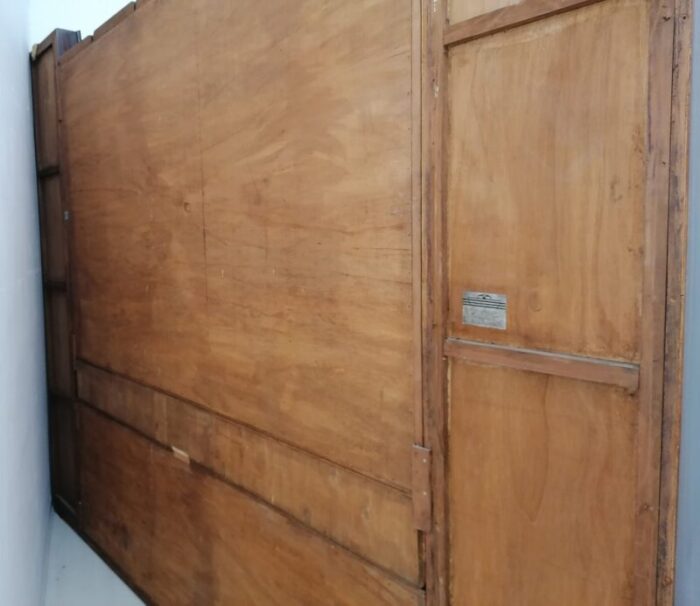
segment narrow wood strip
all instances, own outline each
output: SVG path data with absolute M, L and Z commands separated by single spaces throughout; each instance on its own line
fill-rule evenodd
M 467 42 L 488 35 L 526 24 L 557 14 L 596 3 L 602 0 L 524 0 L 523 2 L 480 15 L 448 26 L 444 35 L 443 42 L 446 47 Z
M 447 390 L 446 371 L 442 349 L 444 341 L 448 301 L 443 262 L 446 258 L 444 186 L 447 163 L 443 161 L 447 124 L 444 118 L 446 102 L 447 78 L 447 55 L 443 47 L 444 29 L 446 21 L 446 1 L 423 0 L 423 145 L 423 243 L 422 260 L 424 281 L 423 300 L 423 388 L 425 403 L 425 445 L 431 449 L 431 530 L 425 536 L 425 564 L 427 603 L 433 606 L 447 606 L 449 602 L 449 579 L 450 567 L 446 478 L 447 460 Z
M 452 338 L 448 338 L 445 343 L 444 351 L 447 356 L 454 357 L 473 363 L 499 366 L 585 381 L 613 385 L 624 388 L 630 392 L 635 392 L 639 385 L 639 365 L 572 355 L 486 344 Z
M 678 483 L 683 387 L 683 345 L 687 250 L 688 182 L 692 31 L 692 0 L 676 0 L 671 148 L 671 185 L 669 214 L 668 279 L 666 303 L 666 340 L 662 432 L 661 483 L 659 510 L 660 519 L 657 576 L 657 606 L 673 606 L 674 600 Z
M 96 40 L 106 34 L 134 12 L 136 7 L 135 2 L 130 2 L 96 29 L 93 35 L 93 39 Z
M 665 344 L 666 332 L 666 302 L 669 212 L 669 198 L 671 194 L 671 130 L 675 20 L 675 6 L 673 2 L 649 2 L 648 82 L 646 155 L 647 159 L 645 200 L 644 283 L 642 302 L 641 378 L 639 390 L 637 488 L 637 522 L 635 530 L 635 572 L 631 602 L 637 606 L 653 606 L 656 602 L 659 526 L 659 514 L 661 463 L 661 437 L 663 416 Z

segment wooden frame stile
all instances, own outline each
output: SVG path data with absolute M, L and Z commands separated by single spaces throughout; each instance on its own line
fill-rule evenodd
M 682 408 L 684 309 L 686 274 L 689 155 L 689 121 L 691 76 L 692 16 L 693 0 L 675 0 L 675 21 L 670 150 L 670 179 L 668 236 L 665 355 L 664 360 L 664 385 L 661 454 L 661 485 L 659 507 L 659 527 L 656 601 L 658 606 L 673 606 L 675 593 L 675 564 L 679 461 Z
M 661 428 L 664 372 L 665 318 L 666 299 L 670 169 L 671 103 L 675 8 L 670 0 L 660 0 L 651 2 L 649 10 L 649 53 L 647 151 L 647 172 L 644 233 L 645 249 L 643 287 L 640 386 L 639 393 L 638 436 L 637 520 L 635 537 L 636 571 L 632 603 L 641 605 L 654 603 L 656 594 L 656 575 L 646 573 L 656 569 L 659 520 L 658 502 L 660 491 Z
M 448 543 L 446 474 L 447 454 L 447 405 L 443 348 L 447 307 L 446 282 L 443 278 L 444 238 L 443 188 L 445 164 L 442 159 L 444 147 L 443 122 L 444 111 L 441 92 L 445 90 L 446 78 L 446 52 L 442 42 L 446 21 L 446 0 L 424 0 L 423 13 L 423 152 L 423 212 L 424 330 L 424 369 L 425 421 L 427 441 L 432 453 L 431 473 L 432 493 L 432 526 L 426 542 L 427 603 L 431 606 L 446 606 L 448 602 L 449 547 Z

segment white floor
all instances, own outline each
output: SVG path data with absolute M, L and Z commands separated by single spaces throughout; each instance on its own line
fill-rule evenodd
M 46 597 L 45 606 L 139 606 L 144 603 L 133 593 L 68 525 L 55 514 L 52 516 Z

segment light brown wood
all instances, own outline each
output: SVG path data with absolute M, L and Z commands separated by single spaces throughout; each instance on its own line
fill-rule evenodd
M 417 534 L 413 527 L 412 496 L 312 456 L 247 427 L 229 421 L 195 405 L 88 365 L 80 364 L 78 368 L 78 395 L 80 399 L 165 446 L 174 448 L 220 476 L 290 514 L 298 520 L 340 544 L 417 585 L 420 575 L 417 548 Z
M 112 559 L 155 603 L 172 605 L 207 604 L 213 605 L 258 604 L 287 606 L 368 605 L 419 605 L 423 603 L 423 594 L 317 536 L 250 496 L 223 483 L 196 466 L 185 465 L 168 451 L 153 444 L 86 407 L 81 407 L 82 508 L 84 533 L 107 551 Z
M 446 85 L 445 55 L 442 42 L 446 15 L 446 3 L 424 0 L 423 5 L 423 144 L 423 274 L 424 278 L 423 297 L 423 353 L 424 409 L 426 444 L 431 449 L 432 515 L 431 531 L 426 535 L 425 556 L 427 600 L 431 606 L 448 606 L 449 562 L 447 527 L 446 448 L 447 423 L 444 372 L 444 359 L 442 350 L 445 336 L 446 299 L 443 272 L 444 219 L 443 196 L 444 171 L 443 152 L 444 105 L 442 101 Z
M 684 310 L 686 282 L 689 156 L 689 121 L 691 77 L 692 19 L 692 3 L 688 0 L 678 0 L 676 4 L 674 53 L 673 112 L 670 161 L 671 177 L 669 220 L 668 274 L 666 318 L 665 378 L 662 435 L 661 486 L 657 582 L 657 606 L 673 606 L 674 602 L 678 492 L 678 480 L 682 410 Z
M 75 286 L 80 318 L 77 347 L 81 358 L 169 391 L 280 437 L 306 450 L 396 486 L 410 488 L 416 383 L 411 372 L 415 360 L 412 243 L 412 7 L 402 0 L 366 0 L 331 8 L 315 0 L 290 4 L 277 0 L 230 4 L 211 1 L 194 3 L 182 1 L 149 3 L 61 66 L 74 227 Z
M 567 12 L 553 11 L 535 22 L 449 47 L 445 144 L 447 179 L 449 323 L 446 353 L 462 354 L 477 366 L 456 365 L 449 382 L 450 411 L 449 460 L 451 583 L 454 603 L 619 604 L 652 605 L 655 599 L 661 452 L 669 178 L 674 13 L 671 6 L 641 0 L 609 0 Z M 493 292 L 508 296 L 507 329 L 478 328 L 462 323 L 462 295 L 467 291 Z M 632 375 L 618 374 L 603 381 L 619 385 L 638 372 L 639 392 L 590 383 L 590 364 L 579 357 L 599 358 Z M 542 487 L 528 511 L 512 494 L 533 495 L 535 486 Z M 571 421 L 570 406 L 578 406 L 587 423 Z M 596 450 L 594 455 L 564 452 L 579 445 Z M 584 382 L 551 376 L 556 369 Z M 513 473 L 519 455 L 527 472 Z M 561 439 L 562 450 L 557 457 L 549 448 Z M 575 360 L 576 371 L 566 370 L 565 361 Z M 457 338 L 471 341 L 468 347 L 457 347 Z M 592 468 L 603 479 L 591 481 Z M 573 486 L 580 492 L 571 505 Z
M 635 535 L 636 555 L 634 594 L 633 599 L 635 606 L 650 606 L 656 602 L 658 552 L 661 446 L 663 412 L 665 321 L 666 306 L 670 179 L 671 104 L 673 81 L 674 2 L 652 2 L 649 7 L 647 34 L 649 39 L 647 112 L 648 120 L 645 150 L 647 164 L 644 202 L 645 218 L 644 232 L 645 244 L 644 288 L 642 301 L 643 321 L 641 329 L 642 369 L 640 380 L 638 427 L 637 500 L 638 522 Z
M 448 181 L 450 335 L 520 347 L 639 362 L 643 263 L 643 237 L 645 170 L 647 20 L 643 2 L 614 0 L 557 16 L 501 34 L 456 47 L 450 51 Z M 508 295 L 508 328 L 502 331 L 462 325 L 462 296 L 465 291 L 484 291 Z
M 444 36 L 444 45 L 452 45 L 462 43 L 481 37 L 525 24 L 566 11 L 582 7 L 601 0 L 522 0 L 499 9 L 479 14 L 474 17 L 458 22 L 453 22 L 446 30 Z
M 528 0 L 446 0 L 449 5 L 448 14 L 450 23 L 454 23 L 492 12 L 502 8 L 519 4 Z
M 616 606 L 633 605 L 632 586 L 634 574 L 636 432 L 637 402 L 622 389 L 500 368 L 482 368 L 455 362 L 451 363 L 450 446 L 450 488 L 452 575 L 452 604 L 487 604 L 493 606 L 514 604 Z
M 509 368 L 574 379 L 617 386 L 634 393 L 639 385 L 639 366 L 605 360 L 515 348 L 485 344 L 457 339 L 448 339 L 445 343 L 444 350 L 445 354 L 475 364 L 503 366 Z

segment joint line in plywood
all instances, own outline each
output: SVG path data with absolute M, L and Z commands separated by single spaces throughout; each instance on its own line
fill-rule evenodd
M 639 388 L 639 366 L 635 364 L 580 356 L 481 343 L 448 337 L 445 342 L 444 351 L 446 356 L 458 358 L 472 363 L 502 366 L 514 369 L 534 372 L 578 380 L 612 385 L 621 387 L 633 393 Z
M 602 0 L 525 0 L 520 3 L 483 14 L 448 26 L 443 37 L 443 43 L 447 47 L 463 43 L 515 27 L 520 26 L 560 13 L 593 4 Z
M 310 456 L 357 475 L 365 479 L 382 485 L 408 496 L 412 495 L 412 489 L 363 472 L 338 462 L 291 442 L 285 440 L 273 434 L 234 418 L 228 416 L 195 401 L 190 400 L 179 395 L 162 389 L 107 367 L 103 367 L 84 358 L 76 357 L 75 367 L 79 370 L 81 366 L 98 370 L 134 384 L 147 388 L 153 391 L 178 400 L 195 408 L 229 423 L 245 428 L 259 435 L 277 442 L 304 454 Z
M 115 416 L 84 399 L 77 399 L 79 405 L 131 433 L 155 448 L 169 453 L 177 460 L 190 466 L 192 472 L 207 476 L 244 495 L 251 500 L 283 517 L 294 526 L 318 537 L 354 558 L 390 577 L 394 581 L 412 590 L 422 590 L 416 584 L 389 568 L 356 551 L 286 510 L 275 503 L 267 500 L 243 485 L 223 475 L 219 472 L 191 458 L 189 454 L 173 446 L 163 442 Z

